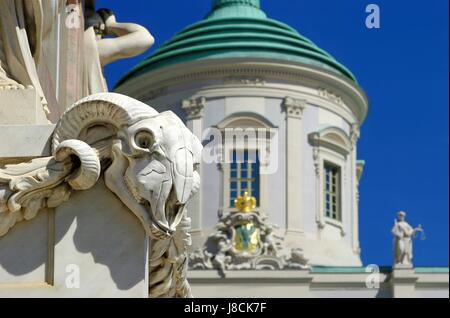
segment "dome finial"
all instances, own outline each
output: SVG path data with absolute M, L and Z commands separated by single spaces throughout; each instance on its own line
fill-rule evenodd
M 214 0 L 213 6 L 215 10 L 216 9 L 222 6 L 233 5 L 247 5 L 252 6 L 258 8 L 260 8 L 260 0 Z
M 266 18 L 266 14 L 260 9 L 260 0 L 213 0 L 213 5 L 212 12 L 206 17 L 210 19 L 215 18 L 245 17 L 248 18 L 259 18 L 263 19 Z

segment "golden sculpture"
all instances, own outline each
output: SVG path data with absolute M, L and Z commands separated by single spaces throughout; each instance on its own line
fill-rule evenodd
M 236 250 L 249 253 L 253 253 L 257 252 L 260 241 L 260 232 L 253 222 L 245 221 L 235 226 L 235 230 L 236 234 L 234 237 L 233 245 Z
M 257 252 L 260 241 L 259 238 L 259 230 L 251 220 L 243 220 L 234 226 L 234 232 L 233 245 L 236 250 L 249 253 L 253 253 Z M 248 192 L 244 192 L 242 196 L 237 197 L 234 202 L 234 207 L 239 210 L 236 213 L 251 213 L 256 207 L 256 198 L 250 196 Z
M 256 207 L 256 198 L 249 196 L 249 192 L 244 192 L 243 196 L 241 196 L 237 197 L 234 201 L 234 207 L 240 211 L 238 212 L 248 213 L 255 209 Z

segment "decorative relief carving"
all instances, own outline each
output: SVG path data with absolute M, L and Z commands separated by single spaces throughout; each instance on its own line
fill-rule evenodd
M 162 95 L 163 95 L 167 94 L 168 90 L 168 88 L 166 87 L 161 87 L 161 88 L 149 91 L 149 92 L 144 95 L 143 94 L 142 100 L 148 101 L 156 98 Z
M 318 146 L 314 146 L 313 149 L 313 159 L 315 170 L 315 175 L 318 176 L 320 175 L 320 149 Z
M 282 105 L 287 114 L 288 118 L 296 118 L 301 119 L 303 116 L 303 112 L 306 106 L 306 102 L 305 100 L 301 100 L 289 97 L 286 97 L 284 100 Z
M 203 110 L 206 104 L 206 98 L 204 97 L 199 97 L 197 98 L 185 100 L 182 103 L 182 108 L 187 114 L 187 119 L 189 120 L 201 118 L 203 115 Z
M 69 198 L 72 190 L 86 190 L 94 186 L 103 170 L 106 185 L 138 218 L 152 240 L 151 259 L 151 270 L 153 277 L 150 284 L 150 297 L 190 297 L 190 290 L 186 280 L 187 257 L 186 245 L 190 243 L 189 231 L 190 221 L 186 216 L 185 204 L 199 190 L 200 178 L 195 168 L 200 161 L 202 145 L 175 114 L 169 111 L 160 114 L 149 106 L 126 96 L 112 93 L 100 93 L 85 98 L 75 104 L 64 113 L 57 125 L 52 140 L 53 157 L 39 158 L 27 163 L 6 166 L 0 170 L 0 235 L 4 235 L 19 221 L 32 219 L 43 207 L 56 207 Z
M 343 99 L 338 95 L 333 93 L 328 90 L 324 88 L 318 88 L 317 91 L 319 96 L 320 96 L 335 103 L 340 105 L 344 105 Z
M 301 249 L 287 250 L 283 248 L 283 238 L 276 236 L 273 232 L 275 227 L 268 223 L 267 217 L 256 210 L 256 200 L 248 196 L 248 192 L 243 194 L 245 195 L 235 200 L 235 206 L 239 211 L 230 213 L 221 217 L 216 226 L 216 230 L 208 239 L 204 248 L 200 248 L 190 255 L 190 260 L 189 264 L 191 269 L 216 269 L 223 278 L 226 270 L 234 270 L 251 269 L 260 270 L 267 269 L 271 270 L 292 268 L 299 269 L 303 269 L 308 268 L 308 260 L 304 258 L 303 253 Z
M 232 84 L 249 85 L 262 86 L 266 85 L 266 79 L 261 77 L 245 77 L 233 76 L 229 76 L 224 79 L 224 83 L 227 84 Z
M 313 140 L 312 144 L 317 146 L 313 146 L 313 160 L 315 175 L 315 179 L 316 201 L 316 215 L 315 219 L 319 229 L 325 229 L 325 222 L 321 212 L 320 205 L 320 200 L 319 195 L 321 187 L 320 188 L 321 180 L 321 165 L 320 148 L 318 145 L 318 135 L 314 135 L 311 137 Z

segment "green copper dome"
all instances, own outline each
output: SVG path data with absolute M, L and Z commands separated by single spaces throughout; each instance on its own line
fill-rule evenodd
M 347 68 L 340 64 L 329 54 L 318 47 L 312 42 L 287 25 L 268 18 L 261 9 L 259 0 L 214 0 L 212 11 L 201 21 L 187 27 L 165 43 L 151 55 L 145 59 L 120 80 L 117 86 L 138 75 L 171 65 L 205 59 L 224 58 L 266 58 L 297 62 L 318 67 L 344 76 L 356 82 L 355 77 Z

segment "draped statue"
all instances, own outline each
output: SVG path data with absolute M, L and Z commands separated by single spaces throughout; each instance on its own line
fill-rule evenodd
M 94 1 L 87 1 L 85 8 L 85 32 L 84 36 L 85 56 L 85 74 L 85 82 L 84 95 L 88 95 L 101 92 L 106 92 L 108 89 L 103 74 L 103 67 L 106 65 L 121 59 L 135 56 L 141 54 L 153 45 L 154 39 L 147 29 L 139 25 L 132 23 L 118 23 L 114 14 L 110 9 L 101 9 L 95 12 Z
M 57 94 L 71 87 L 84 97 L 69 107 L 63 98 L 57 100 L 64 112 L 58 120 L 52 139 L 52 156 L 32 158 L 19 162 L 0 166 L 0 237 L 6 236 L 18 222 L 34 219 L 41 210 L 57 208 L 70 199 L 73 192 L 92 189 L 102 177 L 107 188 L 137 217 L 151 241 L 149 256 L 149 296 L 154 297 L 191 297 L 191 290 L 187 281 L 188 247 L 191 243 L 190 222 L 186 208 L 187 202 L 199 189 L 200 177 L 196 169 L 200 163 L 202 144 L 173 112 L 159 113 L 148 105 L 123 95 L 108 93 L 103 73 L 104 66 L 115 61 L 140 54 L 154 43 L 153 37 L 144 27 L 131 23 L 118 23 L 111 10 L 103 9 L 96 11 L 94 1 L 38 0 L 0 0 L 0 90 L 17 90 L 33 88 L 39 96 L 44 110 L 51 98 L 56 100 Z M 70 84 L 57 88 L 50 87 L 53 81 L 59 85 L 63 74 Z M 26 101 L 14 97 L 11 107 L 22 107 Z M 58 63 L 54 61 L 56 56 L 67 58 Z M 49 71 L 47 63 L 51 64 L 53 73 Z M 63 38 L 69 32 L 73 37 Z M 70 31 L 60 35 L 57 31 Z M 57 44 L 54 36 L 59 34 Z
M 406 216 L 406 212 L 400 211 L 397 215 L 394 226 L 392 230 L 392 234 L 394 235 L 394 265 L 397 266 L 401 265 L 408 266 L 412 266 L 413 252 L 413 239 L 417 232 L 423 232 L 422 227 L 412 228 L 405 220 Z
M 2 13 L 0 17 L 0 90 L 5 89 L 15 89 L 34 88 L 37 92 L 41 100 L 42 106 L 46 109 L 47 103 L 38 76 L 37 67 L 42 57 L 42 45 L 43 41 L 53 26 L 61 6 L 62 0 L 2 0 L 0 3 L 0 12 Z
M 64 10 L 68 8 L 65 0 L 1 0 L 0 8 L 0 90 L 5 90 L 34 88 L 40 98 L 42 106 L 48 115 L 48 99 L 55 100 L 56 96 L 46 96 L 46 94 L 55 95 L 43 87 L 48 81 L 47 77 L 44 82 L 40 81 L 40 67 L 45 70 L 46 63 L 43 51 L 45 39 L 50 38 L 51 32 L 57 25 L 56 21 L 59 15 L 63 16 Z M 118 23 L 111 10 L 105 9 L 95 11 L 95 4 L 93 0 L 86 0 L 84 10 L 85 17 L 83 46 L 84 56 L 81 63 L 84 63 L 82 96 L 86 96 L 96 93 L 108 91 L 103 74 L 103 67 L 108 64 L 121 59 L 138 55 L 148 49 L 154 42 L 152 35 L 142 26 L 131 23 Z M 69 105 L 61 105 L 62 110 Z M 63 23 L 60 27 L 64 27 Z

